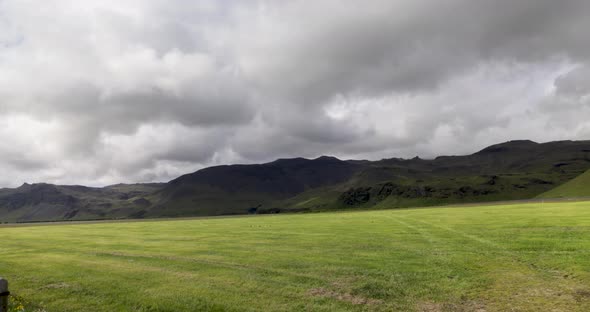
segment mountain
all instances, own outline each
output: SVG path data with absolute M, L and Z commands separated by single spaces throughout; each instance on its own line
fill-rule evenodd
M 150 205 L 143 197 L 148 195 L 161 188 L 164 184 L 134 184 L 109 186 L 102 188 L 96 188 L 81 186 L 66 186 L 41 183 L 37 184 L 26 184 L 14 189 L 0 189 L 0 221 L 6 222 L 23 221 L 47 221 L 126 218 L 133 217 L 135 213 Z
M 330 157 L 326 156 L 311 160 L 302 158 L 288 159 L 280 159 L 270 163 L 255 165 L 237 165 L 210 167 L 191 174 L 185 175 L 171 181 L 152 197 L 156 205 L 147 212 L 147 216 L 167 216 L 237 214 L 257 211 L 275 210 L 282 206 L 282 201 L 307 192 L 341 184 L 350 180 L 364 166 Z
M 538 198 L 571 198 L 590 197 L 590 170 L 577 177 L 553 189 L 538 196 Z
M 572 180 L 590 169 L 590 141 L 561 141 L 542 144 L 523 140 L 493 145 L 471 155 L 461 156 L 441 156 L 434 159 L 409 159 L 393 158 L 376 161 L 356 160 L 340 160 L 333 157 L 281 159 L 266 164 L 214 166 L 181 176 L 167 183 L 157 184 L 122 184 L 98 188 L 44 184 L 26 184 L 16 189 L 0 189 L 0 221 L 9 222 L 20 221 L 109 219 L 116 218 L 147 218 L 313 211 L 340 209 L 373 209 L 534 198 L 549 191 L 569 181 L 577 186 L 585 183 Z

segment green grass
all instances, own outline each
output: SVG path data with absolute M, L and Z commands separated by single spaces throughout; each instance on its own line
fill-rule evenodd
M 586 197 L 590 196 L 590 170 L 577 177 L 553 189 L 538 196 L 538 198 L 563 198 L 582 197 Z
M 3 239 L 0 260 L 0 274 L 10 280 L 12 292 L 33 305 L 52 311 L 417 311 L 565 311 L 590 311 L 590 202 L 576 202 L 439 208 L 199 219 L 170 221 L 130 222 L 12 227 L 0 227 Z

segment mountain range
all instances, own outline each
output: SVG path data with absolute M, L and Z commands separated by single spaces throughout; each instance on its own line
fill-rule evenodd
M 543 143 L 521 140 L 493 145 L 471 155 L 459 156 L 442 156 L 431 159 L 415 158 L 411 159 L 393 158 L 376 161 L 358 160 L 342 160 L 332 157 L 280 159 L 269 163 L 249 165 L 228 165 L 211 167 L 181 176 L 167 183 L 121 184 L 99 188 L 79 186 L 44 184 L 24 184 L 17 188 L 0 188 L 0 222 L 17 222 L 177 217 L 289 212 L 307 212 L 346 209 L 373 209 L 526 199 L 551 196 L 551 189 L 567 188 L 568 182 L 576 187 L 574 192 L 553 192 L 577 196 L 590 195 L 590 184 L 587 191 L 581 177 L 590 167 L 590 141 L 562 141 Z

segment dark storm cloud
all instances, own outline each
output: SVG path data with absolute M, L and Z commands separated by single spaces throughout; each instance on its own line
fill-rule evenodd
M 207 165 L 234 162 L 260 162 L 280 157 L 333 155 L 368 158 L 465 153 L 502 140 L 528 138 L 536 140 L 581 139 L 590 135 L 589 84 L 590 43 L 585 32 L 590 28 L 590 2 L 579 0 L 526 0 L 372 1 L 362 2 L 329 0 L 317 1 L 174 1 L 150 0 L 70 2 L 58 0 L 41 4 L 31 0 L 7 0 L 0 2 L 0 138 L 5 142 L 0 159 L 0 168 L 6 173 L 0 184 L 13 185 L 26 181 L 102 184 L 124 181 L 164 180 Z
M 584 30 L 588 24 L 586 17 L 590 9 L 590 2 L 577 0 L 571 1 L 466 1 L 452 0 L 443 2 L 427 1 L 398 2 L 384 1 L 370 1 L 368 5 L 361 6 L 353 2 L 323 1 L 311 7 L 305 2 L 298 1 L 278 4 L 282 10 L 275 12 L 272 20 L 252 30 L 245 26 L 258 16 L 245 15 L 243 23 L 246 31 L 255 31 L 264 34 L 253 39 L 247 37 L 245 44 L 249 49 L 241 56 L 243 66 L 259 81 L 267 86 L 310 104 L 327 99 L 335 93 L 357 93 L 366 94 L 431 90 L 453 76 L 462 74 L 476 66 L 490 62 L 518 62 L 529 63 L 544 62 L 561 57 L 574 61 L 586 61 L 590 47 Z M 305 16 L 305 23 L 297 24 L 301 16 Z M 268 27 L 273 21 L 280 25 L 275 28 Z

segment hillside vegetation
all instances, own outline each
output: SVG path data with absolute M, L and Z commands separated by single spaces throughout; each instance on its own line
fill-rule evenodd
M 25 184 L 17 189 L 0 189 L 0 222 L 13 222 L 103 219 L 177 217 L 289 212 L 342 210 L 347 209 L 372 209 L 525 199 L 534 198 L 576 177 L 590 169 L 590 141 L 562 141 L 539 144 L 531 141 L 512 141 L 488 147 L 474 154 L 465 156 L 443 156 L 428 160 L 419 158 L 407 159 L 393 158 L 376 161 L 342 160 L 332 157 L 282 159 L 264 164 L 215 166 L 184 175 L 167 183 L 153 184 L 114 185 L 103 188 L 92 188 L 81 186 L 63 186 L 47 184 Z
M 10 281 L 15 304 L 25 302 L 44 311 L 359 311 L 590 311 L 590 202 L 579 202 L 390 210 L 310 214 L 299 214 L 164 221 L 121 222 L 40 226 L 0 226 L 0 235 L 11 238 L 3 241 L 0 263 L 2 275 Z
M 575 178 L 553 189 L 538 196 L 540 198 L 569 198 L 590 197 L 590 171 L 586 171 L 586 172 Z

